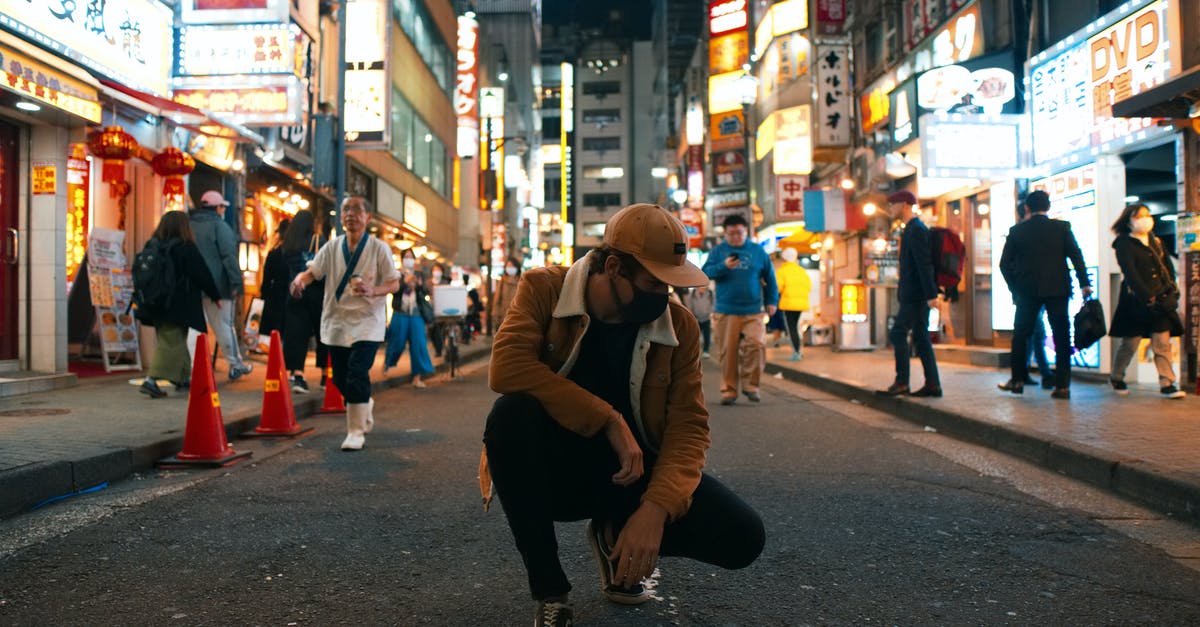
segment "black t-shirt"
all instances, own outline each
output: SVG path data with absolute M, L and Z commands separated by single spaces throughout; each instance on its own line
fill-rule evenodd
M 582 341 L 579 356 L 568 377 L 583 388 L 612 405 L 626 420 L 638 441 L 645 448 L 638 428 L 634 423 L 630 393 L 631 362 L 637 335 L 640 327 L 634 324 L 608 324 L 592 319 Z

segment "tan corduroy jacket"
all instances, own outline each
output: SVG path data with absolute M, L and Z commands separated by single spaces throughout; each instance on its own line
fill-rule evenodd
M 555 420 L 569 430 L 586 437 L 598 435 L 614 411 L 610 405 L 567 378 L 578 358 L 581 342 L 590 320 L 586 310 L 585 293 L 588 276 L 588 258 L 583 258 L 568 269 L 560 267 L 534 269 L 524 273 L 508 315 L 495 335 L 490 370 L 490 388 L 501 394 L 525 393 L 535 397 Z M 657 458 L 643 499 L 665 508 L 671 521 L 681 518 L 689 509 L 693 492 L 698 485 L 710 442 L 707 410 L 703 398 L 699 327 L 692 314 L 674 300 L 661 317 L 639 329 L 632 356 L 630 390 L 634 424 Z M 491 488 L 485 459 L 481 465 L 481 487 L 486 503 Z

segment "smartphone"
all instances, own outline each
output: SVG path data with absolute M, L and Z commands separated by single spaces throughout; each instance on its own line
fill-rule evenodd
M 740 259 L 737 253 L 732 253 L 728 256 L 731 258 L 735 260 L 735 261 Z

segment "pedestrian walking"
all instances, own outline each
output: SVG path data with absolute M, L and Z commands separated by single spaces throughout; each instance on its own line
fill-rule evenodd
M 703 341 L 702 348 L 702 357 L 709 358 L 711 339 L 711 317 L 714 306 L 714 296 L 712 290 L 705 284 L 690 289 L 682 298 L 682 302 L 692 313 L 696 318 L 699 325 Z
M 217 190 L 209 190 L 202 194 L 198 208 L 190 214 L 190 224 L 197 246 L 218 289 L 219 299 L 203 297 L 204 314 L 228 366 L 229 379 L 233 381 L 252 371 L 252 364 L 243 358 L 234 323 L 234 311 L 237 295 L 243 291 L 243 279 L 237 256 L 237 238 L 223 216 L 230 203 Z
M 1044 316 L 1045 308 L 1040 308 L 1034 318 L 1033 327 L 1024 362 L 1028 365 L 1031 359 L 1035 360 L 1041 379 L 1041 388 L 1049 390 L 1055 387 L 1053 374 L 1050 368 L 1046 351 L 1046 333 Z M 1017 207 L 1018 222 L 1026 220 L 1031 214 L 1027 209 L 1025 204 L 1021 203 Z M 1012 391 L 1013 380 L 1011 379 L 1006 382 L 998 385 L 999 389 L 1006 391 Z M 1027 373 L 1023 385 L 1032 385 L 1036 383 Z
M 325 285 L 325 280 L 317 280 L 308 285 L 299 298 L 289 298 L 285 305 L 285 324 L 282 338 L 285 366 L 288 370 L 291 390 L 298 394 L 307 394 L 309 390 L 304 374 L 311 339 L 315 341 L 315 364 L 322 373 L 321 384 L 324 388 L 328 355 L 328 348 L 321 336 L 321 326 Z M 309 210 L 300 210 L 294 216 L 281 248 L 288 275 L 289 284 L 301 273 L 306 270 L 326 241 L 317 225 L 315 214 Z
M 258 332 L 260 337 L 270 337 L 271 331 L 279 331 L 282 337 L 284 333 L 285 309 L 289 298 L 288 291 L 291 278 L 283 257 L 282 245 L 290 220 L 283 218 L 276 229 L 271 248 L 263 262 L 261 284 L 261 296 L 263 303 Z
M 426 319 L 433 321 L 433 313 L 423 275 L 416 267 L 415 255 L 410 247 L 401 252 L 402 276 L 397 290 L 392 296 L 392 317 L 387 329 L 387 340 L 385 352 L 384 371 L 396 366 L 406 347 L 409 349 L 412 384 L 415 388 L 423 389 L 428 386 L 422 379 L 435 371 L 429 354 L 426 333 Z
M 899 277 L 897 291 L 899 306 L 888 335 L 894 351 L 895 365 L 895 380 L 888 388 L 878 393 L 889 396 L 908 394 L 918 397 L 941 397 L 943 393 L 936 361 L 928 331 L 930 310 L 937 304 L 938 289 L 935 281 L 930 231 L 916 210 L 917 198 L 911 191 L 901 190 L 888 196 L 889 210 L 893 219 L 908 220 L 901 235 L 899 257 Z M 909 335 L 923 367 L 924 379 L 922 388 L 910 392 L 910 364 Z
M 739 388 L 751 402 L 758 402 L 760 380 L 765 361 L 763 310 L 769 317 L 775 313 L 778 301 L 778 293 L 773 267 L 768 256 L 761 246 L 748 241 L 749 225 L 741 215 L 731 215 L 724 220 L 724 241 L 716 245 L 709 254 L 703 266 L 703 272 L 715 282 L 715 311 L 712 317 L 717 358 L 722 367 L 721 405 L 733 405 L 738 397 Z
M 607 223 L 602 245 L 568 268 L 554 266 L 529 270 L 518 286 L 518 295 L 494 339 L 489 385 L 503 396 L 495 403 L 485 427 L 486 466 L 481 480 L 486 490 L 488 469 L 525 566 L 533 599 L 538 603 L 534 625 L 563 626 L 572 624 L 571 588 L 558 558 L 554 522 L 588 519 L 587 536 L 600 570 L 603 595 L 616 603 L 639 604 L 651 598 L 642 581 L 653 573 L 660 556 L 686 557 L 729 569 L 748 567 L 764 547 L 765 531 L 759 515 L 724 485 L 702 471 L 709 442 L 708 413 L 703 400 L 699 326 L 682 305 L 668 301 L 668 288 L 705 285 L 707 277 L 686 259 L 688 235 L 679 221 L 657 205 L 637 204 L 622 209 Z
M 206 330 L 201 292 L 214 301 L 220 301 L 219 291 L 209 272 L 195 241 L 187 214 L 180 211 L 168 211 L 163 215 L 147 247 L 153 243 L 170 256 L 175 289 L 166 306 L 162 308 L 139 306 L 135 316 L 144 324 L 155 328 L 156 343 L 148 374 L 139 391 L 155 399 L 169 395 L 156 382 L 160 379 L 171 381 L 177 391 L 188 389 L 190 384 L 191 362 L 187 345 L 188 328 L 192 328 L 202 333 Z
M 1117 304 L 1110 327 L 1110 334 L 1115 342 L 1110 379 L 1111 386 L 1118 395 L 1128 394 L 1125 374 L 1143 337 L 1150 338 L 1161 394 L 1164 398 L 1181 399 L 1186 394 L 1177 387 L 1171 359 L 1170 338 L 1182 335 L 1182 322 L 1178 313 L 1180 291 L 1177 283 L 1173 261 L 1160 240 L 1153 232 L 1154 219 L 1145 204 L 1131 204 L 1126 207 L 1111 228 L 1116 237 L 1112 244 L 1123 276 Z
M 810 304 L 811 280 L 807 271 L 798 264 L 798 251 L 793 248 L 785 248 L 779 253 L 783 262 L 776 270 L 776 280 L 780 294 L 779 309 L 784 312 L 786 327 L 794 353 L 787 360 L 798 361 L 802 359 L 801 347 L 802 343 L 799 331 L 799 321 L 804 312 L 808 311 Z
M 489 315 L 494 329 L 498 329 L 502 324 L 504 318 L 507 313 L 516 294 L 521 274 L 521 263 L 511 256 L 506 259 L 504 273 L 497 281 L 489 303 Z
M 334 383 L 345 399 L 347 411 L 347 436 L 341 446 L 342 450 L 360 450 L 365 442 L 365 434 L 372 430 L 374 423 L 372 408 L 370 372 L 380 343 L 384 340 L 386 321 L 385 296 L 399 290 L 399 277 L 394 266 L 390 246 L 365 232 L 372 212 L 369 202 L 361 196 L 350 196 L 343 201 L 340 212 L 344 235 L 336 237 L 320 248 L 309 267 L 298 274 L 291 284 L 292 298 L 300 298 L 308 286 L 317 280 L 326 279 L 319 337 L 329 346 Z
M 1093 294 L 1083 256 L 1069 222 L 1051 219 L 1045 215 L 1051 205 L 1046 191 L 1036 190 L 1029 193 L 1024 202 L 1030 216 L 1011 227 L 1001 254 L 1000 270 L 1013 296 L 1016 307 L 1010 362 L 1012 367 L 1010 392 L 1022 395 L 1027 375 L 1027 348 L 1039 311 L 1044 308 L 1055 344 L 1054 390 L 1051 395 L 1057 399 L 1069 399 L 1071 346 L 1071 339 L 1067 308 L 1072 289 L 1067 260 L 1073 265 L 1084 299 Z

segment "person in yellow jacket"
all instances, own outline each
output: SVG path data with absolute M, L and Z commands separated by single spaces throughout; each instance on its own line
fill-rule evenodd
M 793 349 L 793 354 L 789 357 L 789 361 L 799 361 L 802 357 L 800 336 L 798 332 L 798 323 L 802 314 L 809 309 L 810 303 L 811 280 L 807 271 L 797 263 L 798 253 L 795 248 L 785 248 L 780 252 L 783 262 L 776 270 L 776 280 L 780 294 L 779 309 L 784 312 L 787 329 Z

